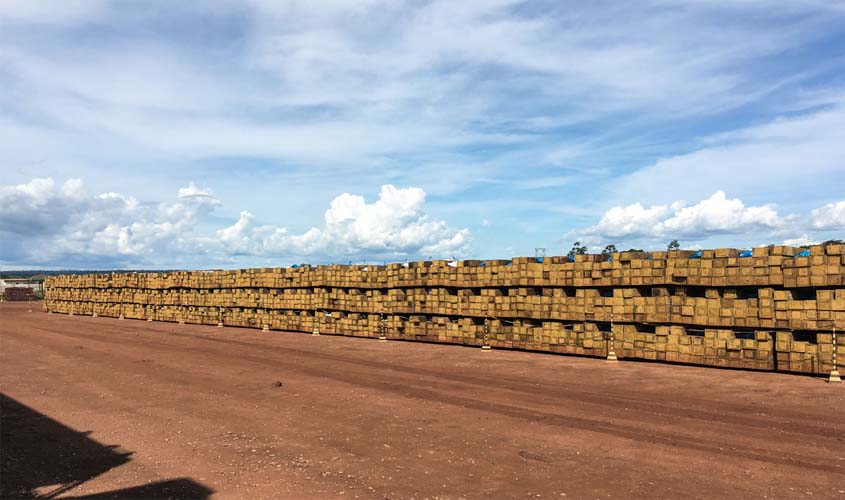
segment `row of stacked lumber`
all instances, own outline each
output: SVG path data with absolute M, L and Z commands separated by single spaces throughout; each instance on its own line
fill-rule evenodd
M 48 277 L 46 307 L 53 312 L 237 326 L 351 335 L 430 341 L 604 356 L 612 344 L 619 356 L 721 366 L 827 373 L 831 368 L 834 330 L 845 326 L 845 258 L 842 245 L 825 245 L 807 250 L 774 246 L 746 252 L 730 249 L 575 256 L 574 262 L 565 257 L 518 258 L 508 261 L 431 261 L 381 266 L 306 266 L 220 271 L 70 275 Z

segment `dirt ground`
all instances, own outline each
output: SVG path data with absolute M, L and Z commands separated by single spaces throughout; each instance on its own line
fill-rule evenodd
M 845 385 L 828 385 L 820 378 L 636 362 L 609 363 L 595 359 L 426 344 L 252 330 L 46 314 L 38 306 L 29 314 L 26 303 L 0 303 L 0 390 L 2 394 L 2 498 L 57 494 L 56 498 L 325 498 L 352 499 L 565 498 L 569 499 L 826 498 L 845 500 Z

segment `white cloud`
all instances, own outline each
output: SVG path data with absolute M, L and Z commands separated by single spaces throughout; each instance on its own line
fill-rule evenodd
M 590 109 L 594 115 L 612 109 L 650 106 L 682 112 L 714 105 L 714 97 L 721 106 L 735 99 L 734 91 L 746 83 L 736 63 L 769 54 L 816 35 L 810 27 L 821 20 L 820 9 L 796 8 L 807 24 L 797 22 L 774 32 L 743 22 L 736 6 L 722 5 L 715 17 L 710 6 L 691 4 L 676 9 L 652 8 L 644 4 L 617 4 L 612 7 L 581 5 L 574 9 L 553 4 L 529 9 L 517 0 L 457 4 L 445 0 L 413 4 L 398 2 L 343 3 L 299 2 L 289 3 L 253 2 L 261 16 L 250 58 L 255 65 L 282 76 L 284 83 L 294 88 L 290 97 L 307 103 L 366 99 L 391 105 L 423 99 L 426 91 L 435 90 L 438 97 L 461 91 L 468 100 L 458 108 L 466 112 L 468 103 L 490 105 L 496 101 L 491 84 L 474 86 L 466 93 L 465 78 L 475 71 L 495 67 L 503 69 L 500 82 L 516 85 L 552 84 L 541 90 L 545 96 L 576 98 L 568 107 Z M 533 103 L 525 92 L 519 104 L 530 107 Z M 438 81 L 429 77 L 438 70 L 446 74 Z M 547 115 L 522 117 L 541 122 Z
M 180 198 L 201 197 L 212 197 L 213 193 L 211 189 L 205 188 L 198 188 L 192 180 L 188 186 L 179 189 L 177 193 Z
M 820 243 L 818 240 L 812 238 L 806 234 L 804 234 L 796 238 L 793 238 L 784 240 L 783 245 L 787 246 L 798 247 L 808 245 L 812 245 Z
M 777 229 L 783 227 L 787 222 L 779 216 L 773 204 L 746 207 L 740 199 L 728 199 L 723 191 L 718 191 L 709 198 L 689 207 L 681 206 L 675 210 L 672 217 L 661 222 L 658 226 L 658 230 L 665 234 L 675 233 L 681 235 L 701 236 L 705 234 L 734 233 L 758 229 Z
M 665 218 L 670 211 L 669 207 L 665 205 L 653 206 L 645 209 L 639 202 L 630 205 L 613 207 L 606 212 L 598 224 L 590 229 L 591 233 L 601 234 L 608 237 L 645 235 L 653 232 L 658 223 Z
M 628 237 L 635 238 L 647 238 L 684 237 L 695 240 L 718 234 L 738 234 L 751 231 L 783 229 L 791 218 L 780 216 L 773 204 L 758 206 L 747 206 L 739 199 L 728 199 L 723 191 L 717 191 L 711 197 L 691 206 L 682 201 L 677 201 L 670 205 L 657 205 L 646 208 L 640 203 L 614 207 L 607 211 L 597 225 L 589 228 L 585 234 L 610 238 Z
M 693 2 L 671 9 L 645 4 L 616 4 L 612 8 L 583 4 L 574 9 L 553 3 L 529 8 L 517 0 L 478 2 L 300 2 L 232 1 L 198 7 L 187 4 L 166 11 L 94 0 L 62 2 L 60 7 L 37 2 L 4 2 L 0 15 L 17 20 L 48 18 L 98 21 L 97 43 L 60 43 L 67 34 L 48 32 L 35 41 L 10 35 L 0 59 L 9 70 L 3 81 L 17 115 L 40 118 L 16 122 L 15 135 L 58 138 L 66 151 L 78 153 L 78 137 L 95 130 L 142 152 L 168 152 L 195 156 L 250 155 L 334 163 L 430 150 L 432 143 L 443 149 L 491 143 L 535 142 L 556 126 L 587 123 L 630 111 L 678 118 L 739 105 L 762 91 L 748 62 L 764 59 L 821 36 L 823 26 L 833 23 L 830 10 L 820 5 L 797 5 L 787 10 L 801 19 L 784 26 L 746 20 L 758 17 L 735 15 L 742 7 L 723 3 L 717 8 Z M 207 22 L 224 24 L 237 43 L 223 37 L 195 37 L 203 43 L 195 46 L 182 42 Z M 546 148 L 534 162 L 570 160 L 573 148 Z M 128 27 L 147 26 L 157 39 L 107 37 Z M 760 11 L 765 22 L 777 9 L 771 6 Z M 252 22 L 226 24 L 221 21 L 243 18 Z
M 254 224 L 254 217 L 248 212 L 242 212 L 236 223 L 217 232 L 217 236 L 230 252 L 260 255 L 283 255 L 332 260 L 379 258 L 395 258 L 433 254 L 439 256 L 464 253 L 469 245 L 469 230 L 451 230 L 445 221 L 430 220 L 423 211 L 425 192 L 418 188 L 397 188 L 391 185 L 383 185 L 379 193 L 379 198 L 370 204 L 361 196 L 344 193 L 334 198 L 324 216 L 324 227 L 312 228 L 300 235 L 292 234 L 285 228 L 273 226 L 259 226 Z
M 635 197 L 661 203 L 680 197 L 704 197 L 728 183 L 732 191 L 742 196 L 753 196 L 761 192 L 784 191 L 799 199 L 798 193 L 814 193 L 815 197 L 825 192 L 842 191 L 845 172 L 845 107 L 842 96 L 838 103 L 821 110 L 797 116 L 777 119 L 770 122 L 713 136 L 704 140 L 705 146 L 691 153 L 665 158 L 620 179 L 613 188 L 618 198 L 627 199 Z
M 811 224 L 813 228 L 821 230 L 838 229 L 845 229 L 845 200 L 836 202 L 830 203 L 822 207 L 815 209 L 811 212 Z
M 130 196 L 112 192 L 87 196 L 83 183 L 77 179 L 68 180 L 59 189 L 51 178 L 46 178 L 15 186 L 0 186 L 0 236 L 11 243 L 0 249 L 0 262 L 14 265 L 119 267 L 128 266 L 188 267 L 237 261 L 239 257 L 274 259 L 353 260 L 419 256 L 433 254 L 439 257 L 465 252 L 469 243 L 469 230 L 451 230 L 445 221 L 429 219 L 424 211 L 425 193 L 419 188 L 397 188 L 391 185 L 383 185 L 376 201 L 368 204 L 363 197 L 346 193 L 336 197 L 325 214 L 323 227 L 310 229 L 301 234 L 292 234 L 284 227 L 257 224 L 252 213 L 242 211 L 236 223 L 206 235 L 198 230 L 202 221 L 221 204 L 210 189 L 197 187 L 193 182 L 178 190 L 176 200 L 143 203 Z
M 62 186 L 62 194 L 66 197 L 70 199 L 80 199 L 84 198 L 87 194 L 84 187 L 84 183 L 79 179 L 68 179 Z
M 15 234 L 29 233 L 34 234 L 42 234 L 51 232 L 56 228 L 66 223 L 71 215 L 70 206 L 76 202 L 82 191 L 81 186 L 76 179 L 67 180 L 58 191 L 52 178 L 36 178 L 27 183 L 14 186 L 0 186 L 0 231 Z
M 563 242 L 578 238 L 596 250 L 608 243 L 624 244 L 654 248 L 656 243 L 662 243 L 671 239 L 682 239 L 686 248 L 714 247 L 714 240 L 733 247 L 741 244 L 737 236 L 745 243 L 752 234 L 760 246 L 781 240 L 787 246 L 797 246 L 814 244 L 832 238 L 828 232 L 845 228 L 845 200 L 832 202 L 803 214 L 780 215 L 775 204 L 748 206 L 738 198 L 729 199 L 723 191 L 718 191 L 710 197 L 691 205 L 679 200 L 669 205 L 654 205 L 647 207 L 638 202 L 629 205 L 612 207 L 605 212 L 598 223 L 582 231 L 572 231 L 564 235 Z M 788 233 L 801 235 L 796 237 L 780 240 Z
M 509 241 L 536 241 L 604 211 L 595 200 L 612 199 L 615 206 L 669 207 L 677 199 L 700 200 L 723 188 L 752 206 L 776 199 L 783 211 L 808 202 L 806 193 L 827 201 L 841 198 L 845 151 L 843 94 L 835 90 L 844 62 L 823 49 L 842 33 L 842 10 L 829 1 L 777 2 L 773 0 L 592 3 L 493 1 L 478 2 L 365 0 L 231 0 L 153 5 L 94 0 L 69 0 L 60 2 L 0 1 L 0 147 L 4 152 L 0 175 L 4 183 L 27 183 L 32 176 L 83 177 L 93 193 L 128 184 L 139 199 L 152 199 L 184 179 L 207 179 L 227 189 L 226 201 L 254 215 L 247 227 L 255 228 L 281 213 L 297 234 L 266 227 L 259 233 L 281 247 L 320 249 L 325 227 L 298 234 L 315 220 L 297 215 L 313 199 L 323 208 L 335 194 L 387 183 L 424 188 L 443 212 L 471 203 L 481 207 L 464 225 L 488 216 L 501 231 L 490 233 L 489 252 L 504 252 Z M 175 216 L 191 198 L 206 211 L 220 205 L 212 193 L 200 193 L 187 186 L 174 205 L 159 207 L 146 224 Z M 69 211 L 54 207 L 73 200 L 62 195 L 45 211 L 32 214 L 33 228 L 62 224 Z M 615 232 L 644 231 L 652 214 L 620 213 Z M 147 251 L 128 230 L 120 251 L 141 256 Z M 239 252 L 260 252 L 272 247 L 250 233 Z M 607 181 L 622 178 L 611 197 L 603 196 Z M 726 125 L 759 124 L 721 135 Z M 785 118 L 765 123 L 788 103 Z M 275 185 L 290 187 L 286 196 L 274 196 Z M 203 252 L 220 243 L 203 240 Z M 138 201 L 133 213 L 150 212 Z M 206 232 L 214 241 L 219 223 Z M 97 218 L 88 216 L 83 235 Z M 698 142 L 689 134 L 709 134 Z
M 254 216 L 250 213 L 246 211 L 242 211 L 237 222 L 233 225 L 217 231 L 217 235 L 223 243 L 234 244 L 247 240 L 246 231 L 251 226 Z

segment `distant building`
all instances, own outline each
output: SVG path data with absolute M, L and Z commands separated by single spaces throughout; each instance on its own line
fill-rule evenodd
M 33 293 L 43 293 L 43 277 L 40 281 L 35 279 L 11 278 L 0 279 L 0 297 L 6 297 L 6 290 L 10 288 L 26 288 L 31 289 Z

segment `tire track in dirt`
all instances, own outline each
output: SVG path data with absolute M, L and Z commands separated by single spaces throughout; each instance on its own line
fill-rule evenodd
M 706 444 L 686 436 L 649 431 L 641 425 L 623 425 L 600 419 L 583 418 L 507 404 L 488 401 L 460 394 L 467 392 L 466 384 L 445 382 L 439 379 L 425 380 L 407 377 L 400 378 L 395 374 L 372 373 L 374 368 L 364 361 L 346 362 L 357 367 L 353 369 L 347 367 L 338 372 L 320 367 L 305 366 L 305 362 L 317 358 L 334 363 L 348 361 L 340 356 L 311 353 L 300 349 L 280 348 L 283 352 L 309 358 L 299 363 L 285 363 L 285 368 L 316 378 L 328 378 L 338 382 L 364 387 L 377 391 L 389 391 L 396 395 L 468 408 L 521 420 L 534 421 L 567 429 L 576 429 L 660 445 L 678 447 L 720 455 L 729 455 L 741 458 L 841 473 L 839 469 L 813 457 L 793 453 L 776 460 L 769 456 L 772 450 L 745 446 L 742 453 L 737 453 L 736 443 Z M 37 328 L 44 333 L 73 338 L 81 336 L 90 340 L 119 345 L 123 345 L 125 339 L 108 337 L 107 341 L 93 334 L 68 334 Z M 251 353 L 240 353 L 238 360 L 247 361 L 264 366 L 278 367 L 278 361 L 267 359 L 267 353 L 257 356 Z M 168 339 L 159 339 L 152 341 L 146 337 L 141 348 L 150 349 L 155 346 L 167 351 L 175 347 Z M 211 358 L 227 355 L 207 346 L 192 348 L 194 354 L 201 353 Z M 249 350 L 257 348 L 254 343 L 213 338 L 208 340 L 238 345 Z M 184 377 L 170 377 L 162 375 L 164 383 L 185 383 Z M 101 354 L 89 352 L 83 355 L 95 361 Z M 378 368 L 391 370 L 393 365 L 381 363 Z M 178 333 L 177 336 L 197 340 L 196 336 Z
M 776 424 L 786 428 L 782 432 L 802 434 L 812 437 L 833 432 L 835 436 L 844 431 L 835 421 L 825 424 L 818 424 L 808 420 L 805 414 L 782 416 L 767 414 L 763 417 L 748 414 L 754 410 L 746 405 L 732 405 L 721 400 L 718 404 L 729 408 L 716 411 L 699 408 L 689 408 L 689 404 L 712 405 L 713 401 L 698 401 L 686 399 L 670 404 L 663 404 L 638 398 L 628 397 L 604 386 L 598 398 L 596 392 L 578 390 L 571 386 L 564 387 L 547 384 L 537 388 L 533 381 L 495 376 L 496 385 L 491 385 L 491 378 L 464 373 L 445 373 L 423 368 L 398 365 L 394 363 L 386 363 L 371 359 L 355 359 L 347 354 L 341 355 L 301 349 L 275 344 L 272 350 L 298 355 L 310 361 L 318 359 L 335 363 L 349 364 L 431 378 L 433 382 L 442 382 L 447 376 L 463 384 L 471 384 L 483 390 L 504 389 L 521 395 L 531 394 L 551 399 L 567 401 L 571 404 L 592 404 L 616 409 L 623 407 L 650 413 L 709 422 L 714 420 L 730 418 L 741 420 L 743 426 L 771 430 Z M 208 342 L 239 346 L 254 349 L 268 346 L 235 339 L 205 336 L 172 331 L 167 333 L 168 337 L 179 337 L 187 339 L 202 339 Z M 206 349 L 202 346 L 192 345 L 187 347 L 195 351 L 200 350 L 207 354 L 217 354 L 217 351 Z M 156 342 L 163 347 L 168 347 L 172 344 L 147 338 L 145 342 Z M 109 341 L 97 335 L 86 335 L 89 340 Z M 114 344 L 123 345 L 122 341 Z

